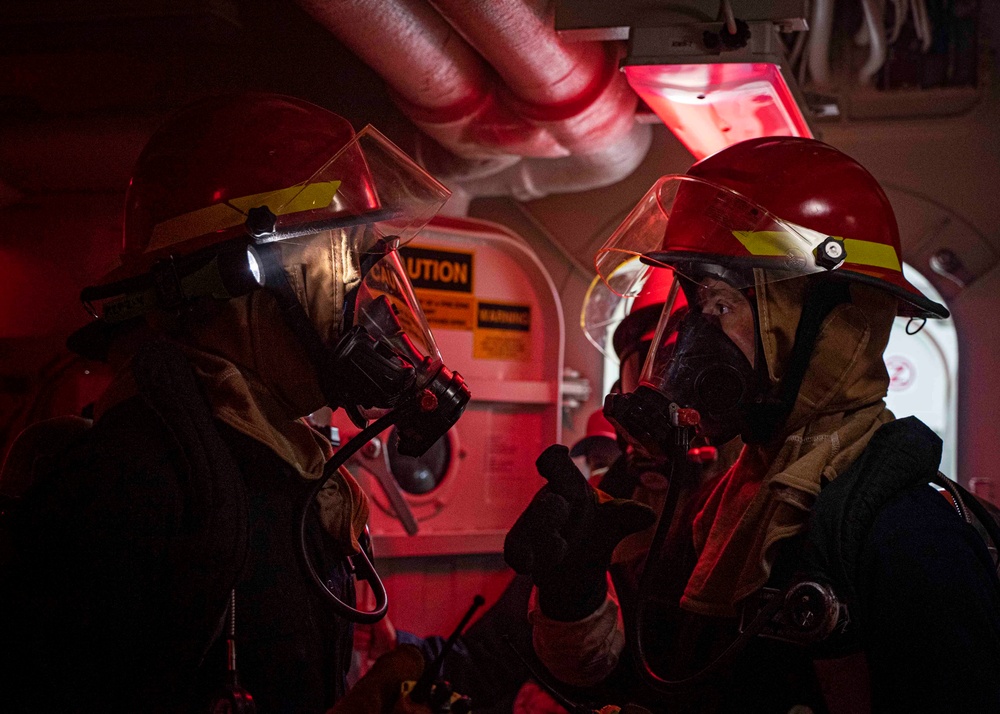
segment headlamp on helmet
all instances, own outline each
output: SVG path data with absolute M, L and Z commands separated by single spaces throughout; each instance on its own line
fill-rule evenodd
M 181 314 L 202 300 L 229 300 L 262 288 L 277 298 L 283 318 L 310 357 L 331 407 L 345 407 L 359 424 L 386 409 L 417 409 L 423 416 L 426 437 L 409 441 L 429 445 L 458 418 L 469 398 L 463 382 L 445 367 L 394 249 L 410 240 L 447 200 L 450 192 L 370 125 L 356 134 L 346 120 L 320 107 L 290 97 L 251 94 L 209 99 L 184 109 L 153 135 L 138 161 L 127 195 L 122 264 L 103 285 L 86 288 L 80 297 L 98 322 L 93 325 L 103 336 L 153 310 Z

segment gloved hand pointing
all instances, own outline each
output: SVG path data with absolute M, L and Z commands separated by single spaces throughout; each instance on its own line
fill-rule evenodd
M 536 495 L 507 534 L 504 549 L 505 560 L 516 572 L 530 575 L 538 589 L 539 605 L 545 616 L 562 621 L 577 621 L 594 612 L 603 602 L 607 589 L 606 574 L 614 549 L 624 537 L 654 525 L 656 517 L 652 509 L 635 501 L 613 498 L 590 486 L 570 458 L 568 448 L 562 445 L 553 445 L 546 449 L 536 461 L 537 470 L 548 482 Z

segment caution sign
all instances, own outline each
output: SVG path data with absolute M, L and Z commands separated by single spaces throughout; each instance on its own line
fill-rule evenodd
M 457 292 L 471 294 L 473 290 L 473 253 L 404 246 L 399 251 L 403 259 L 406 272 L 414 288 L 420 290 L 427 290 Z
M 521 361 L 531 361 L 531 305 L 523 304 L 478 301 L 476 312 L 476 322 L 473 344 L 473 357 L 477 359 L 487 359 Z
M 445 329 L 470 331 L 474 330 L 475 299 L 473 295 L 474 253 L 416 247 L 411 245 L 400 248 L 404 268 L 411 282 L 429 324 L 433 330 Z

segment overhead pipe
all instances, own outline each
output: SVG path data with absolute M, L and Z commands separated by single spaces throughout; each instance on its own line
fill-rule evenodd
M 834 12 L 834 0 L 814 0 L 812 19 L 810 25 L 810 36 L 808 42 L 808 68 L 813 84 L 820 89 L 829 88 L 831 81 L 831 77 L 829 56 Z
M 432 7 L 422 0 L 297 0 L 299 5 L 387 81 L 397 103 L 414 123 L 451 151 L 468 158 L 484 158 L 497 155 L 558 155 L 555 142 L 541 129 L 535 127 L 497 101 L 495 75 L 482 59 Z
M 630 132 L 637 99 L 617 69 L 617 52 L 599 43 L 562 43 L 554 29 L 549 4 L 536 0 L 530 5 L 523 0 L 498 0 L 487 3 L 436 1 L 441 13 L 423 0 L 297 0 L 301 6 L 385 79 L 396 95 L 397 102 L 414 123 L 450 150 L 469 159 L 508 154 L 535 157 L 553 157 L 596 151 Z
M 617 67 L 623 46 L 598 43 L 563 43 L 554 29 L 553 6 L 544 0 L 493 0 L 489 2 L 465 2 L 458 0 L 322 0 L 296 0 L 311 15 L 386 80 L 397 104 L 432 141 L 418 141 L 414 148 L 416 160 L 465 196 L 510 195 L 526 200 L 553 193 L 601 187 L 624 178 L 640 164 L 650 145 L 650 128 L 636 126 L 634 118 L 638 99 Z
M 858 78 L 860 85 L 869 85 L 880 68 L 884 65 L 887 55 L 887 50 L 884 23 L 884 16 L 881 5 L 877 7 L 874 0 L 861 0 L 865 22 L 863 26 L 867 28 L 867 36 L 870 45 L 869 58 L 859 72 Z
M 554 29 L 554 4 L 545 0 L 492 0 L 488 2 L 469 2 L 465 0 L 428 0 L 478 53 L 485 58 L 503 81 L 502 90 L 504 102 L 534 125 L 546 129 L 566 154 L 598 151 L 630 133 L 638 99 L 618 69 L 622 46 L 595 42 L 564 43 Z

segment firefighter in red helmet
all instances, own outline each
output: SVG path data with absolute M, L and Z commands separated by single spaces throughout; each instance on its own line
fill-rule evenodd
M 875 179 L 854 160 L 818 140 L 769 137 L 741 142 L 695 164 L 685 175 L 661 177 L 606 243 L 596 258 L 598 271 L 618 294 L 631 295 L 643 272 L 622 269 L 638 257 L 651 270 L 671 269 L 688 306 L 671 346 L 661 339 L 672 314 L 668 298 L 636 389 L 608 399 L 607 417 L 651 453 L 674 454 L 675 469 L 686 463 L 695 437 L 718 444 L 738 434 L 746 445 L 697 513 L 686 519 L 673 514 L 670 495 L 648 551 L 635 600 L 622 619 L 600 573 L 614 544 L 592 537 L 616 513 L 594 496 L 567 498 L 567 470 L 557 454 L 545 452 L 538 463 L 549 483 L 537 499 L 566 501 L 556 544 L 520 538 L 511 563 L 535 577 L 541 614 L 535 629 L 536 651 L 562 678 L 575 684 L 601 681 L 658 711 L 721 711 L 991 711 L 1000 707 L 1000 687 L 990 673 L 1000 666 L 1000 590 L 995 553 L 1000 534 L 986 507 L 938 472 L 942 441 L 916 418 L 895 419 L 883 401 L 889 381 L 881 356 L 896 315 L 918 319 L 948 317 L 947 309 L 921 295 L 903 276 L 899 236 L 891 206 Z M 575 673 L 556 654 L 568 651 L 575 641 Z M 567 610 L 568 591 L 587 607 Z M 511 532 L 537 533 L 525 522 Z M 958 592 L 963 606 L 948 606 Z M 618 658 L 627 645 L 635 656 Z
M 570 458 L 583 458 L 587 468 L 587 478 L 599 481 L 607 472 L 609 468 L 620 455 L 621 451 L 615 430 L 605 417 L 602 410 L 595 410 L 588 418 L 585 435 L 570 448 Z
M 444 365 L 396 252 L 442 205 L 449 193 L 370 126 L 358 133 L 339 115 L 298 99 L 270 94 L 243 94 L 205 99 L 179 111 L 154 133 L 139 158 L 127 191 L 121 266 L 80 296 L 95 320 L 70 338 L 71 349 L 110 362 L 118 375 L 96 404 L 94 425 L 66 443 L 19 498 L 13 529 L 15 587 L 5 591 L 8 647 L 17 660 L 8 668 L 14 710 L 117 711 L 326 711 L 344 693 L 353 622 L 374 620 L 385 613 L 384 591 L 370 562 L 365 526 L 369 507 L 363 490 L 339 465 L 361 441 L 336 453 L 302 418 L 322 407 L 344 408 L 369 437 L 394 424 L 402 453 L 420 454 L 457 420 L 470 397 L 464 381 Z M 353 577 L 366 578 L 379 595 L 373 611 L 355 609 Z M 404 654 L 393 671 L 402 679 L 417 678 L 421 670 Z

